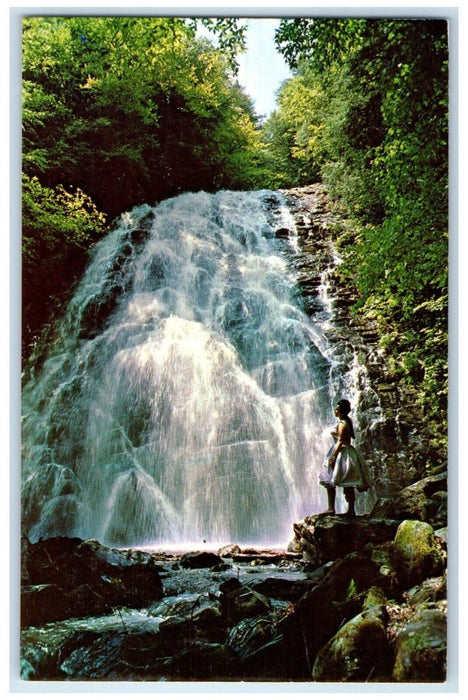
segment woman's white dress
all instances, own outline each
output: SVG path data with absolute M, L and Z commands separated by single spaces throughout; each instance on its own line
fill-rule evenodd
M 368 468 L 362 456 L 356 448 L 352 445 L 343 445 L 337 457 L 334 467 L 330 467 L 328 463 L 335 446 L 334 444 L 328 452 L 324 463 L 321 469 L 319 479 L 320 484 L 324 486 L 352 486 L 357 488 L 360 492 L 368 490 L 372 484 Z M 331 433 L 335 443 L 338 441 L 338 425 Z M 340 421 L 340 422 L 346 424 L 344 421 Z

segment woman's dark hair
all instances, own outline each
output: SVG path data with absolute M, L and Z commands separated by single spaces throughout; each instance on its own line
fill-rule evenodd
M 350 413 L 351 409 L 351 406 L 349 400 L 345 399 L 341 399 L 337 404 L 341 410 L 344 415 L 346 416 Z
M 348 414 L 349 414 L 351 410 L 351 406 L 349 400 L 345 399 L 341 399 L 338 403 L 339 408 L 344 416 L 350 430 L 351 438 L 355 439 L 354 427 L 353 429 L 353 424 Z

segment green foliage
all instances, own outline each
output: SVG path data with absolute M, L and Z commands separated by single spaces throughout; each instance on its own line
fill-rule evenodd
M 236 74 L 238 69 L 238 55 L 243 52 L 245 46 L 247 25 L 238 23 L 238 18 L 228 17 L 214 18 L 199 18 L 200 23 L 217 35 L 219 48 L 226 57 L 231 70 Z
M 350 579 L 347 589 L 346 594 L 345 600 L 349 600 L 356 596 L 358 591 L 357 592 L 357 587 L 356 583 L 354 579 Z
M 350 219 L 350 226 L 355 232 L 350 246 L 345 240 L 337 244 L 344 259 L 341 276 L 357 287 L 361 298 L 353 311 L 377 319 L 381 330 L 382 344 L 397 378 L 417 389 L 419 405 L 436 434 L 444 436 L 446 425 L 447 369 L 448 248 L 448 167 L 447 163 L 448 89 L 447 23 L 441 20 L 283 19 L 276 37 L 277 46 L 296 73 L 287 88 L 290 95 L 303 82 L 321 99 L 309 101 L 309 110 L 302 108 L 303 120 L 316 125 L 318 139 L 308 154 L 309 181 L 315 179 L 317 166 L 332 196 L 340 201 Z M 273 120 L 282 120 L 282 129 L 292 145 L 303 131 L 300 120 L 285 109 L 280 96 L 279 109 Z M 304 169 L 300 178 L 308 178 Z
M 366 20 L 360 19 L 319 19 L 297 18 L 290 20 L 282 20 L 276 33 L 275 40 L 277 47 L 292 69 L 297 68 L 301 60 L 313 58 L 314 66 L 321 70 L 325 70 L 335 61 L 343 61 L 360 46 L 359 40 L 366 26 Z
M 24 167 L 28 175 L 39 177 L 46 187 L 61 184 L 81 187 L 101 209 L 113 215 L 142 201 L 154 201 L 188 189 L 214 189 L 220 181 L 227 182 L 227 174 L 239 166 L 238 151 L 250 152 L 252 111 L 231 79 L 233 58 L 242 46 L 243 31 L 233 19 L 203 20 L 218 36 L 219 49 L 205 39 L 196 39 L 196 22 L 182 18 L 132 17 L 32 17 L 24 20 L 23 36 L 24 114 Z M 221 138 L 227 131 L 233 140 L 232 149 L 225 151 Z M 237 171 L 237 180 L 242 181 L 242 172 Z
M 318 179 L 320 174 L 321 149 L 324 124 L 322 117 L 323 109 L 323 93 L 318 85 L 312 81 L 305 75 L 298 75 L 283 85 L 278 94 L 278 108 L 264 124 L 263 133 L 266 147 L 265 174 L 269 187 L 284 187 L 299 186 Z
M 105 216 L 97 210 L 90 198 L 79 189 L 68 191 L 60 185 L 53 189 L 43 187 L 36 177 L 30 178 L 24 174 L 22 189 L 22 248 L 24 345 L 26 349 L 32 341 L 36 330 L 47 321 L 53 308 L 52 297 L 58 298 L 67 293 L 74 271 L 80 272 L 87 250 L 105 230 Z

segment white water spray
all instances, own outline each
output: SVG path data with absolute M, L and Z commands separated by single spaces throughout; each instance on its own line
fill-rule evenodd
M 93 258 L 69 307 L 61 332 L 61 342 L 52 351 L 40 375 L 24 390 L 23 521 L 31 540 L 58 534 L 96 539 L 111 546 L 186 541 L 270 543 L 286 542 L 291 535 L 292 523 L 323 508 L 324 494 L 316 478 L 330 439 L 324 429 L 331 424 L 335 393 L 330 383 L 331 365 L 323 351 L 320 325 L 315 327 L 296 303 L 296 274 L 288 266 L 285 253 L 297 245 L 295 232 L 280 194 L 265 191 L 254 193 L 185 194 L 152 207 L 142 206 L 123 216 L 114 230 L 95 248 Z M 291 229 L 290 241 L 275 237 L 275 229 Z

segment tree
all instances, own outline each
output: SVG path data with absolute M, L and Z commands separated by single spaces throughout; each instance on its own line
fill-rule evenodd
M 382 334 L 382 345 L 390 355 L 397 378 L 417 388 L 419 404 L 438 434 L 444 436 L 447 384 L 448 190 L 447 133 L 448 79 L 447 24 L 441 20 L 296 19 L 282 21 L 276 36 L 277 45 L 298 76 L 306 76 L 323 91 L 319 152 L 322 177 L 333 196 L 338 197 L 352 221 L 356 233 L 351 247 L 343 250 L 345 261 L 342 271 L 356 285 L 360 298 L 355 310 L 378 318 Z
M 322 103 L 323 93 L 317 81 L 310 80 L 307 73 L 300 73 L 282 85 L 278 94 L 278 108 L 264 124 L 263 132 L 268 154 L 269 181 L 273 187 L 300 186 L 319 179 L 320 174 L 322 133 L 324 126 L 322 115 Z
M 105 216 L 98 211 L 88 196 L 78 189 L 68 191 L 60 185 L 53 189 L 43 187 L 37 177 L 30 178 L 24 174 L 23 180 L 22 215 L 22 254 L 23 308 L 23 348 L 28 354 L 38 329 L 49 321 L 54 305 L 62 302 L 62 297 L 67 295 L 85 259 L 87 250 L 105 230 Z
M 246 121 L 238 116 L 239 103 L 231 77 L 232 52 L 238 49 L 241 35 L 235 32 L 233 24 L 220 20 L 212 23 L 229 58 L 205 40 L 196 40 L 194 22 L 175 18 L 105 17 L 27 18 L 24 28 L 24 137 L 25 167 L 28 174 L 38 176 L 47 187 L 61 183 L 79 186 L 91 196 L 99 208 L 114 215 L 140 201 L 154 201 L 188 188 L 213 188 L 214 167 L 206 168 L 201 152 L 209 151 L 218 172 L 225 162 L 205 136 L 219 125 L 234 123 L 240 136 Z M 237 145 L 242 148 L 243 142 L 239 137 Z

